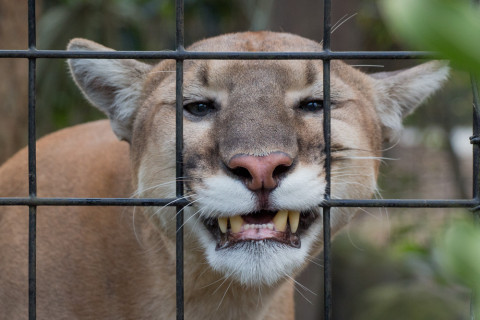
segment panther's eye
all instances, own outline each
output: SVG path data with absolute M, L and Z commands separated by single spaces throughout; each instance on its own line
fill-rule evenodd
M 216 110 L 214 104 L 210 102 L 195 102 L 184 105 L 184 109 L 187 111 L 191 114 L 198 117 L 203 117 L 207 115 Z
M 300 103 L 299 108 L 300 109 L 307 112 L 315 112 L 319 111 L 323 109 L 323 101 L 321 100 L 312 100 L 310 101 L 305 101 Z

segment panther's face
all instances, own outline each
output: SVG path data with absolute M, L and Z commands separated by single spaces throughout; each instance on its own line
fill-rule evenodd
M 326 192 L 326 160 L 323 118 L 323 73 L 321 61 L 308 60 L 258 61 L 202 60 L 185 62 L 184 81 L 184 122 L 183 178 L 187 198 L 192 204 L 184 209 L 187 247 L 195 251 L 199 245 L 211 268 L 244 284 L 251 285 L 273 284 L 280 279 L 296 273 L 310 257 L 320 252 L 323 241 L 321 204 Z M 438 63 L 430 63 L 396 74 L 386 74 L 370 77 L 338 61 L 331 62 L 331 198 L 370 198 L 375 191 L 382 142 L 392 138 L 401 126 L 401 119 L 437 88 L 446 77 L 447 69 Z M 119 137 L 130 141 L 135 179 L 139 195 L 143 197 L 173 197 L 175 193 L 175 62 L 165 61 L 152 68 L 132 60 L 119 60 L 107 70 L 116 73 L 104 79 L 97 75 L 81 76 L 96 71 L 80 60 L 71 60 L 73 72 L 86 95 L 109 114 L 115 131 Z M 196 51 L 318 51 L 322 48 L 312 41 L 292 35 L 263 32 L 228 35 L 202 41 L 188 49 Z M 148 214 L 154 214 L 161 228 L 174 239 L 175 230 L 174 210 L 150 208 Z M 332 233 L 336 232 L 354 215 L 355 209 L 333 208 L 331 215 Z M 111 81 L 115 97 L 108 104 L 96 101 L 102 89 L 101 81 Z M 78 39 L 77 47 L 95 49 L 91 43 Z

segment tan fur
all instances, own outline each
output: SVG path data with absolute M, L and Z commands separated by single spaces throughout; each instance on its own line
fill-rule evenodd
M 186 112 L 184 123 L 184 145 L 185 187 L 190 200 L 201 202 L 185 209 L 185 319 L 294 319 L 293 282 L 284 276 L 263 281 L 273 270 L 262 270 L 257 283 L 255 274 L 248 273 L 246 279 L 230 274 L 212 261 L 207 251 L 211 238 L 199 219 L 234 215 L 235 201 L 227 212 L 196 211 L 218 202 L 202 204 L 199 194 L 208 189 L 211 177 L 239 180 L 220 165 L 238 154 L 263 156 L 280 151 L 291 156 L 295 164 L 279 183 L 302 170 L 310 170 L 313 181 L 324 181 L 322 112 L 310 113 L 299 110 L 297 106 L 307 99 L 322 99 L 322 61 L 185 61 L 184 102 L 214 100 L 219 107 L 217 112 L 199 120 Z M 38 207 L 37 283 L 38 319 L 173 319 L 175 315 L 175 209 L 117 207 Z M 65 129 L 41 139 L 37 145 L 38 196 L 43 197 L 175 197 L 174 115 L 175 85 L 174 63 L 165 60 L 153 68 L 133 60 L 90 60 L 70 61 L 75 79 L 89 100 L 108 115 L 117 138 L 105 120 Z M 433 63 L 411 69 L 404 81 L 410 83 L 424 73 L 433 78 L 417 84 L 414 90 L 403 82 L 372 78 L 338 61 L 332 61 L 332 196 L 343 198 L 368 198 L 374 193 L 382 141 L 393 138 L 401 118 L 436 89 L 446 76 L 446 67 Z M 27 233 L 28 207 L 0 207 L 0 319 L 25 319 L 27 312 Z M 195 43 L 189 50 L 198 51 L 318 51 L 322 48 L 313 41 L 287 34 L 261 32 L 228 35 Z M 24 149 L 0 168 L 0 197 L 27 196 L 27 154 Z M 322 245 L 321 219 L 317 218 L 303 244 L 310 255 L 318 254 Z M 332 228 L 335 234 L 353 215 L 355 210 L 333 209 Z M 109 50 L 88 40 L 76 39 L 68 46 L 72 50 Z M 271 208 L 273 199 L 268 198 L 267 204 L 260 202 L 255 210 L 289 209 L 303 205 L 292 202 L 285 208 Z M 305 266 L 306 261 L 299 261 L 285 274 L 292 277 Z M 246 252 L 239 251 L 246 258 L 236 263 L 255 266 Z M 320 188 L 318 200 L 313 207 L 317 208 L 324 194 Z

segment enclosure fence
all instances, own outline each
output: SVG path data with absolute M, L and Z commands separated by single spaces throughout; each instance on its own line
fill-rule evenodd
M 473 76 L 471 80 L 473 97 L 473 134 L 469 141 L 473 144 L 473 195 L 471 199 L 428 200 L 388 199 L 377 200 L 363 199 L 359 200 L 330 198 L 331 157 L 330 146 L 331 137 L 330 116 L 330 61 L 340 59 L 344 60 L 363 59 L 416 59 L 435 58 L 434 54 L 428 52 L 408 51 L 331 51 L 331 0 L 324 0 L 323 45 L 323 52 L 192 52 L 184 50 L 184 0 L 176 0 L 176 51 L 128 51 L 100 52 L 49 50 L 36 50 L 35 0 L 28 0 L 28 50 L 0 50 L 0 58 L 24 58 L 29 60 L 28 119 L 28 171 L 29 197 L 0 197 L 0 206 L 27 206 L 29 210 L 28 287 L 28 296 L 29 320 L 36 320 L 36 214 L 38 206 L 175 206 L 177 211 L 176 256 L 176 319 L 184 319 L 183 232 L 184 221 L 182 208 L 190 204 L 185 200 L 182 180 L 178 178 L 183 176 L 182 158 L 183 140 L 183 60 L 196 59 L 243 60 L 298 60 L 302 59 L 323 60 L 324 136 L 326 183 L 326 190 L 323 201 L 319 201 L 323 210 L 324 242 L 324 316 L 326 320 L 332 319 L 332 303 L 330 231 L 330 210 L 334 207 L 393 207 L 416 208 L 467 208 L 474 212 L 480 212 L 480 170 L 480 118 L 478 84 Z M 36 123 L 35 119 L 36 97 L 36 60 L 45 58 L 50 59 L 80 58 L 99 59 L 176 59 L 176 198 L 161 199 L 151 198 L 147 199 L 115 198 L 43 198 L 37 196 L 36 151 Z

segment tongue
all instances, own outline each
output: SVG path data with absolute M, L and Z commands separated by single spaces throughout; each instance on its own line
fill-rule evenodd
M 276 214 L 276 212 L 266 211 L 260 211 L 260 212 L 253 214 L 246 215 L 242 215 L 242 218 L 246 224 L 264 224 L 271 223 Z
M 240 233 L 231 234 L 232 237 L 239 240 L 261 240 L 271 238 L 276 238 L 279 233 L 279 232 L 271 230 L 267 228 L 261 228 L 257 229 L 250 229 L 239 232 Z

